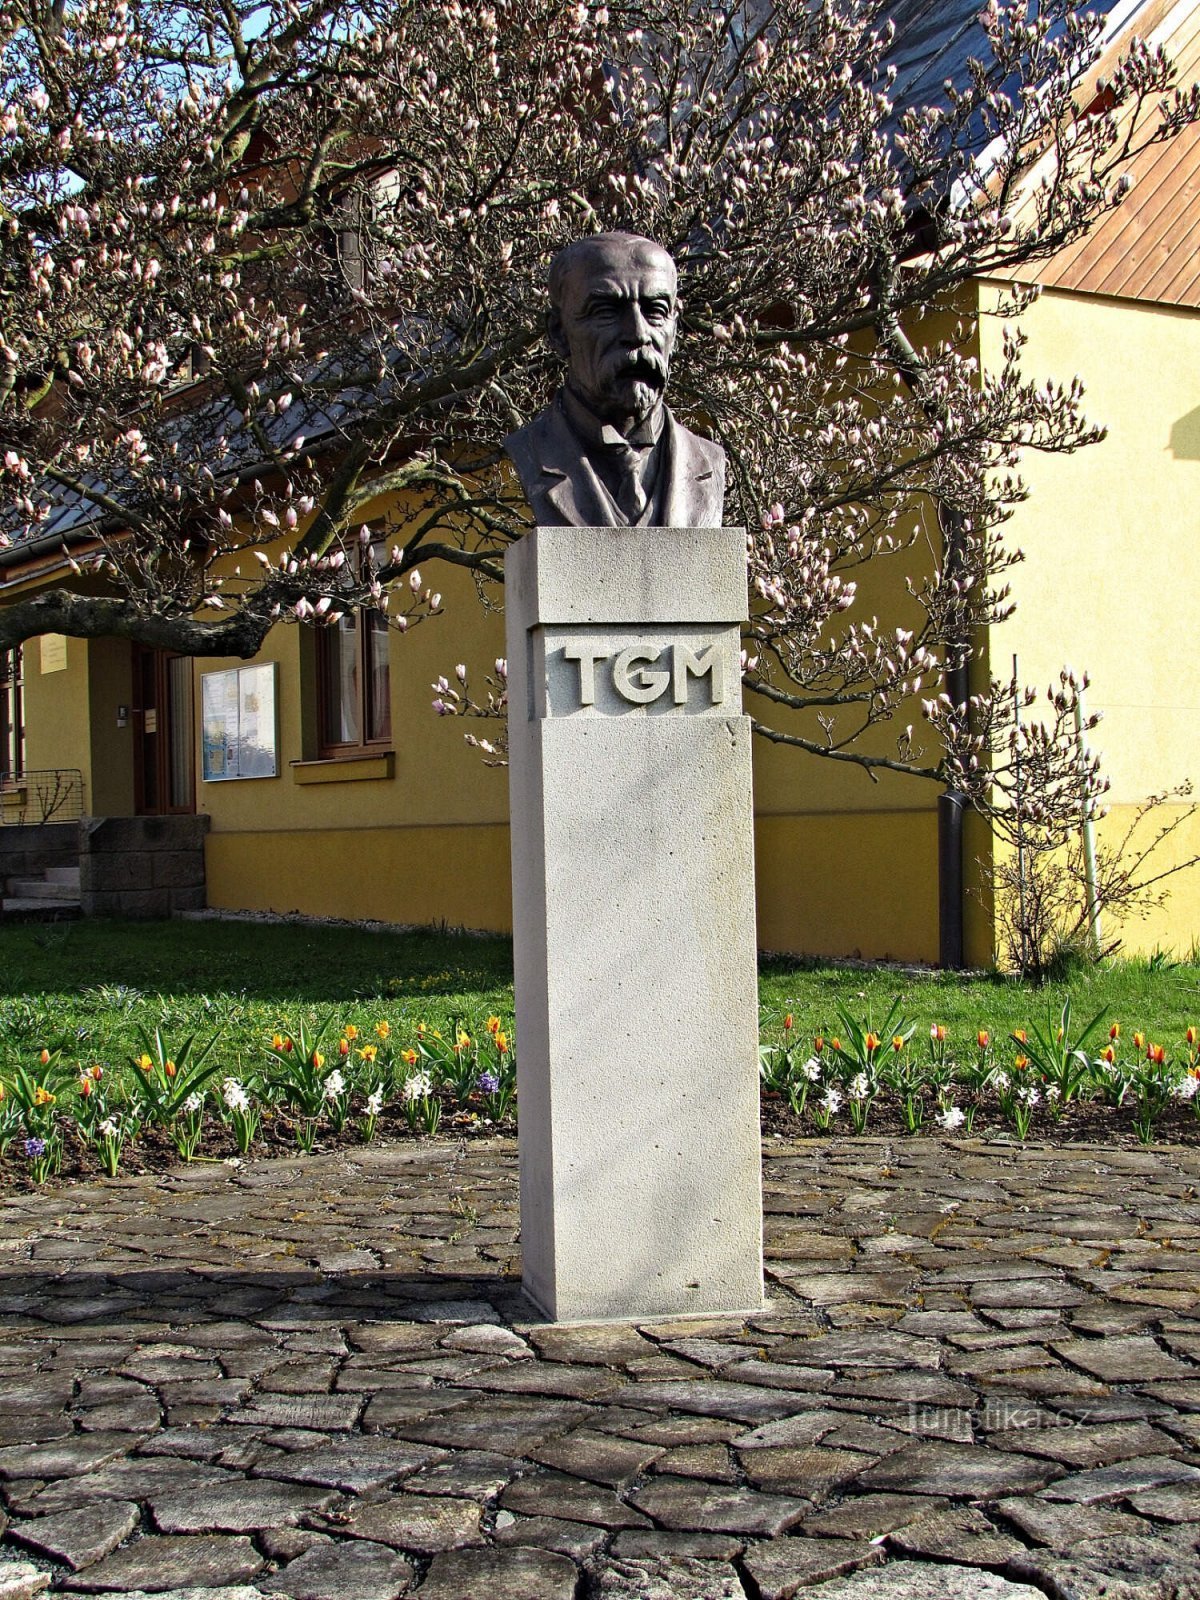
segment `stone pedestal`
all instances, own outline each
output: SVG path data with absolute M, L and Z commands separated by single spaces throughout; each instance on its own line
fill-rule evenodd
M 511 548 L 505 560 L 522 1237 L 525 1292 L 558 1321 L 637 1318 L 749 1310 L 763 1305 L 750 723 L 741 711 L 739 622 L 746 616 L 745 543 L 741 531 L 541 528 Z

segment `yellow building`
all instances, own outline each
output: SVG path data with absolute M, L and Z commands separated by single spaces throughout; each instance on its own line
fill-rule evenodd
M 463 738 L 464 723 L 431 714 L 435 680 L 467 662 L 474 683 L 504 650 L 501 618 L 481 611 L 468 578 L 449 570 L 438 574 L 447 613 L 408 632 L 276 626 L 255 663 L 172 658 L 115 640 L 40 639 L 0 676 L 0 770 L 79 771 L 87 817 L 196 815 L 206 819 L 205 892 L 209 907 L 507 930 L 510 920 L 506 773 L 485 767 Z M 976 646 L 972 682 L 1007 676 L 1015 656 L 1022 680 L 1045 686 L 1068 664 L 1090 674 L 1089 707 L 1105 719 L 1093 737 L 1113 786 L 1101 838 L 1117 839 L 1144 798 L 1199 777 L 1200 706 L 1189 682 L 1190 598 L 1200 579 L 1200 268 L 1190 244 L 1200 140 L 1191 133 L 1140 158 L 1132 197 L 1084 243 L 1042 270 L 1044 293 L 1025 318 L 1027 372 L 1058 381 L 1083 376 L 1089 416 L 1108 427 L 1104 442 L 1073 457 L 1030 457 L 1022 467 L 1033 491 L 1008 531 L 1027 559 L 1013 577 L 1016 616 Z M 939 955 L 939 822 L 936 790 L 920 781 L 884 773 L 883 780 L 758 740 L 756 753 L 759 942 L 765 949 L 935 962 Z M 974 965 L 998 958 L 998 933 L 986 883 L 993 842 L 980 819 L 968 817 L 963 848 L 962 958 Z M 1123 930 L 1127 948 L 1188 947 L 1200 934 L 1200 871 L 1172 877 L 1165 907 Z M 1193 9 L 1146 9 L 1146 37 L 1165 40 L 1188 82 L 1200 63 Z M 59 576 L 59 562 L 0 551 L 0 603 Z M 39 821 L 37 781 L 5 779 L 4 823 Z M 976 339 L 981 374 L 1000 366 L 1002 324 L 981 314 Z M 1168 843 L 1162 865 L 1200 853 L 1200 821 L 1187 818 Z M 112 894 L 130 872 L 131 893 L 150 893 L 148 877 L 122 865 L 104 880 Z M 988 313 L 1004 286 L 980 281 L 968 311 Z M 93 897 L 94 908 L 120 909 L 118 900 Z M 201 899 L 190 884 L 172 905 Z

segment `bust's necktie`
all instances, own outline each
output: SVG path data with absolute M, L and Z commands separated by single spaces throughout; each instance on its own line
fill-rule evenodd
M 642 482 L 642 453 L 624 444 L 614 455 L 618 470 L 616 503 L 630 525 L 636 525 L 646 509 L 648 498 Z

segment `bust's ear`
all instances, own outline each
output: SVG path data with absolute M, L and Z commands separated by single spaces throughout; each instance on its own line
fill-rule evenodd
M 569 349 L 559 309 L 551 304 L 546 315 L 546 335 L 551 346 L 558 355 L 564 360 L 569 360 Z

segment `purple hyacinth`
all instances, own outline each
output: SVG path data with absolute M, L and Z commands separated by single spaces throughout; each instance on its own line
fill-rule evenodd
M 38 1137 L 30 1137 L 23 1143 L 26 1157 L 35 1158 L 42 1156 L 46 1149 L 46 1141 Z
M 486 1070 L 480 1074 L 478 1081 L 480 1089 L 486 1094 L 493 1094 L 499 1089 L 499 1077 L 493 1072 Z

